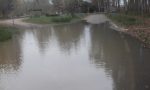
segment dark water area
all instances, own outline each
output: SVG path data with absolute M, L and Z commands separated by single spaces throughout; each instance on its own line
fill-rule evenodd
M 12 39 L 6 42 L 0 43 L 0 90 L 150 90 L 150 49 L 142 47 L 142 44 L 137 40 L 131 37 L 115 30 L 111 30 L 107 24 L 95 25 L 86 24 L 82 23 L 73 23 L 75 24 L 70 24 L 54 26 L 45 27 L 37 28 L 29 28 L 25 30 L 20 31 L 19 33 L 14 35 Z

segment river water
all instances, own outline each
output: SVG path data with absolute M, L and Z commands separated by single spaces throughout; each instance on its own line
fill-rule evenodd
M 141 43 L 137 40 L 129 36 L 111 29 L 109 27 L 107 24 L 94 25 L 82 23 L 73 23 L 75 24 L 70 24 L 55 26 L 50 26 L 35 28 L 28 28 L 19 32 L 20 33 L 15 34 L 11 40 L 1 43 L 0 44 L 0 90 L 150 90 L 150 49 L 144 48 Z

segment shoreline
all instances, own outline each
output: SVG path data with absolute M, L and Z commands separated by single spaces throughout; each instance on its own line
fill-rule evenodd
M 0 25 L 4 25 L 17 27 L 20 28 L 20 27 L 23 28 L 31 28 L 35 27 L 35 28 L 47 26 L 61 25 L 70 24 L 82 21 L 85 21 L 92 24 L 98 24 L 106 22 L 109 22 L 110 26 L 110 28 L 111 28 L 117 31 L 122 32 L 131 36 L 134 38 L 138 39 L 144 46 L 145 47 L 146 47 L 150 48 L 150 27 L 135 27 L 137 28 L 133 27 L 135 28 L 130 27 L 126 27 L 122 25 L 118 24 L 120 23 L 111 19 L 111 18 L 104 14 L 91 14 L 93 15 L 88 15 L 88 16 L 82 19 L 77 20 L 65 23 L 60 23 L 44 24 L 39 24 L 24 22 L 23 20 L 27 18 L 22 18 L 14 19 L 14 24 L 15 22 L 14 26 L 13 23 L 12 19 L 5 20 L 1 20 L 0 23 Z
M 131 36 L 137 39 L 142 43 L 143 43 L 144 47 L 150 48 L 150 32 L 144 30 L 140 30 L 139 28 L 139 30 L 137 29 L 133 30 L 135 29 L 131 30 L 129 28 L 129 30 L 124 33 L 126 33 Z
M 121 25 L 117 22 L 113 20 L 107 16 L 110 20 L 109 23 L 110 21 L 111 28 L 117 31 L 122 32 L 128 35 L 129 35 L 134 38 L 139 40 L 143 45 L 145 47 L 150 48 L 150 27 L 141 27 L 137 28 L 139 27 L 134 28 L 126 27 L 122 25 Z
M 45 24 L 38 24 L 26 22 L 22 21 L 27 18 L 16 18 L 18 19 L 14 19 L 14 25 L 12 19 L 2 20 L 0 20 L 0 25 L 3 25 L 17 27 L 25 28 L 29 28 L 33 27 L 31 28 L 36 27 L 34 28 L 38 27 L 36 28 L 40 27 L 49 26 L 61 25 L 70 24 L 82 21 L 82 19 L 74 20 L 70 22 L 61 23 L 57 23 Z

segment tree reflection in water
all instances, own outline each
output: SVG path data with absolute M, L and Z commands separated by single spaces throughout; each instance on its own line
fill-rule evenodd
M 15 39 L 17 38 L 10 40 L 6 42 L 0 43 L 0 74 L 5 73 L 9 73 L 13 72 L 11 73 L 18 71 L 22 62 L 21 59 L 21 51 L 19 39 Z
M 101 25 L 93 25 L 91 29 L 91 39 L 92 43 L 90 52 L 90 56 L 93 63 L 95 63 L 98 68 L 105 68 L 106 73 L 110 76 L 111 76 L 114 82 L 114 90 L 148 90 L 150 85 L 150 59 L 149 61 L 150 56 L 148 55 L 149 51 L 141 46 L 139 42 L 128 36 L 110 29 L 105 25 L 107 24 L 103 24 Z
M 63 52 L 67 52 L 69 53 L 72 49 L 76 49 L 80 46 L 78 46 L 82 35 L 83 35 L 84 29 L 84 25 L 81 23 L 76 23 L 74 24 L 65 25 L 64 27 L 64 25 L 57 27 L 58 26 L 54 27 L 54 32 L 56 36 L 57 40 L 59 44 L 60 50 L 61 48 Z

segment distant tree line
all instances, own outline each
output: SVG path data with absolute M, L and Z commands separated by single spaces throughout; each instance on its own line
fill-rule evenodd
M 124 12 L 125 10 L 127 14 L 129 11 L 129 13 L 133 12 L 133 13 L 141 15 L 146 14 L 150 14 L 150 0 L 127 0 L 129 1 L 125 0 L 124 1 L 124 6 L 125 4 L 124 8 Z
M 52 0 L 54 4 L 54 7 L 58 9 L 56 10 L 71 12 L 71 13 L 74 12 L 112 12 L 114 11 L 119 12 L 123 12 L 127 14 L 129 13 L 131 14 L 146 15 L 144 14 L 149 15 L 150 13 L 150 0 L 91 0 L 91 2 L 89 2 L 81 0 Z
M 93 4 L 89 2 L 81 0 L 52 0 L 54 8 L 55 10 L 56 8 L 56 11 L 64 13 L 83 13 L 92 12 L 96 11 L 96 6 Z
M 145 14 L 150 15 L 150 0 L 92 0 L 92 2 L 99 10 L 100 11 L 104 11 L 104 9 L 107 11 L 111 11 L 113 7 L 114 8 L 115 8 L 117 12 L 125 12 L 127 14 L 129 13 L 134 14 L 143 15 Z
M 90 3 L 89 1 L 81 0 L 51 0 L 51 4 L 49 0 L 0 0 L 0 16 L 8 16 L 10 12 L 15 11 L 15 12 L 16 13 L 20 12 L 25 13 L 32 10 L 33 9 L 42 9 L 42 11 L 49 13 L 49 12 L 62 13 L 71 13 L 69 14 L 77 13 L 100 12 L 122 12 L 126 14 L 146 15 L 150 15 L 150 0 L 90 0 Z M 16 6 L 18 2 L 21 3 L 23 4 L 18 7 Z M 16 12 L 15 10 L 17 8 Z

